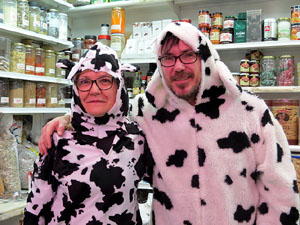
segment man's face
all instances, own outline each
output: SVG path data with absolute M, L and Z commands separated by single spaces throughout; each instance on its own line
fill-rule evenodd
M 195 102 L 201 80 L 201 60 L 198 55 L 196 62 L 189 64 L 183 64 L 178 58 L 174 66 L 170 67 L 162 67 L 162 71 L 167 85 L 176 96 L 180 98 L 184 99 L 194 106 Z M 178 56 L 183 53 L 193 51 L 191 47 L 180 40 L 178 44 L 174 46 L 167 52 L 162 52 L 162 56 Z

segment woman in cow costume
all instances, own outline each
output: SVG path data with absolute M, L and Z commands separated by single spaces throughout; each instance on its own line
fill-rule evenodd
M 126 118 L 128 111 L 128 97 L 124 82 L 122 71 L 135 69 L 135 67 L 121 65 L 115 51 L 104 45 L 96 43 L 75 66 L 69 61 L 64 60 L 59 63 L 60 67 L 68 68 L 73 67 L 68 77 L 73 83 L 73 94 L 71 113 L 71 123 L 74 130 L 65 132 L 61 138 L 54 132 L 52 146 L 47 155 L 39 158 L 35 163 L 32 185 L 32 190 L 28 197 L 28 202 L 25 210 L 24 225 L 46 224 L 103 225 L 108 224 L 112 225 L 116 224 L 141 225 L 142 223 L 138 207 L 136 192 L 138 184 L 145 172 L 145 157 L 144 150 L 147 146 L 144 136 L 138 126 L 133 122 L 129 122 Z
M 193 25 L 179 22 L 169 24 L 157 38 L 156 55 L 158 67 L 144 94 L 136 97 L 131 114 L 146 135 L 154 159 L 153 186 L 154 190 L 153 221 L 156 225 L 272 225 L 297 225 L 299 217 L 299 197 L 295 169 L 291 161 L 291 155 L 288 143 L 282 127 L 274 117 L 263 100 L 254 94 L 244 90 L 239 86 L 226 66 L 220 60 L 219 56 L 211 42 Z M 42 137 L 41 149 L 45 145 L 53 127 L 60 127 L 65 118 L 60 118 L 49 124 Z

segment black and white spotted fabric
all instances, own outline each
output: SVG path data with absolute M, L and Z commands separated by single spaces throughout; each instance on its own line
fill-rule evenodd
M 246 225 L 296 225 L 299 217 L 299 196 L 297 186 L 295 169 L 291 161 L 291 156 L 289 146 L 282 128 L 263 101 L 251 92 L 243 91 L 234 79 L 226 66 L 221 62 L 215 49 L 209 40 L 195 27 L 187 23 L 172 23 L 165 28 L 157 40 L 157 54 L 160 55 L 161 43 L 167 33 L 171 33 L 192 47 L 194 51 L 199 51 L 202 59 L 202 80 L 194 106 L 175 96 L 165 83 L 160 64 L 157 59 L 158 67 L 144 95 L 137 96 L 133 105 L 132 116 L 138 123 L 145 133 L 155 162 L 153 178 L 154 196 L 154 204 L 153 223 L 157 225 L 236 225 L 241 224 Z
M 105 71 L 114 77 L 118 87 L 117 92 L 116 103 L 108 113 L 102 117 L 93 117 L 86 113 L 81 104 L 76 87 L 73 85 L 74 96 L 72 103 L 72 114 L 71 121 L 74 131 L 66 131 L 61 138 L 55 133 L 53 137 L 53 148 L 49 150 L 48 155 L 39 158 L 35 165 L 31 192 L 28 198 L 28 203 L 25 210 L 24 225 L 45 224 L 101 225 L 141 225 L 142 223 L 138 207 L 136 192 L 138 183 L 145 172 L 144 150 L 147 146 L 143 135 L 137 125 L 133 122 L 129 122 L 126 118 L 128 110 L 128 98 L 121 70 L 135 69 L 127 66 L 121 66 L 116 54 L 113 50 L 97 42 L 87 53 L 72 69 L 68 78 L 71 79 L 79 73 L 87 69 L 95 71 Z

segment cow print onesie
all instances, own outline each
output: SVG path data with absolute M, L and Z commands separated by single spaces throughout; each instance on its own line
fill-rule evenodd
M 140 126 L 145 134 L 155 162 L 153 180 L 154 193 L 153 224 L 160 225 L 255 225 L 296 225 L 299 215 L 299 196 L 297 186 L 295 169 L 291 161 L 291 155 L 288 143 L 282 128 L 262 99 L 252 93 L 241 89 L 226 66 L 221 62 L 215 49 L 209 40 L 193 25 L 179 22 L 170 24 L 164 29 L 157 39 L 156 54 L 160 55 L 162 41 L 166 35 L 172 34 L 188 44 L 196 52 L 200 52 L 202 81 L 199 87 L 195 105 L 191 105 L 186 101 L 175 96 L 167 86 L 163 76 L 159 60 L 157 60 L 158 68 L 148 86 L 145 94 L 136 97 L 131 114 L 133 118 Z
M 117 58 L 115 51 L 97 42 L 71 70 L 68 79 L 72 79 L 81 72 L 88 69 L 95 71 L 103 71 L 112 75 L 117 83 L 117 90 L 116 103 L 109 112 L 102 117 L 93 117 L 87 114 L 80 101 L 76 87 L 73 85 L 72 113 L 71 120 L 74 131 L 66 131 L 61 138 L 54 132 L 52 148 L 46 156 L 40 156 L 35 165 L 33 177 L 32 188 L 25 211 L 24 225 L 45 224 L 103 225 L 142 225 L 136 194 L 137 186 L 145 171 L 145 157 L 144 150 L 147 146 L 144 136 L 136 123 L 128 121 L 126 117 L 128 110 L 128 97 L 124 83 L 124 78 L 121 71 L 135 69 L 135 67 L 122 66 Z M 69 67 L 70 61 L 63 61 L 57 64 L 61 67 Z

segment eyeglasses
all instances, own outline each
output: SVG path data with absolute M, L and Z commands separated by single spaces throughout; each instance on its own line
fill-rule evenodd
M 85 92 L 90 91 L 93 85 L 93 83 L 96 83 L 97 87 L 101 90 L 107 90 L 111 88 L 112 88 L 114 78 L 111 76 L 104 76 L 106 77 L 102 77 L 95 80 L 87 79 L 89 78 L 80 78 L 75 81 L 76 87 L 81 91 Z
M 183 53 L 178 56 L 171 56 L 173 55 L 166 56 L 162 56 L 158 58 L 161 63 L 162 66 L 167 67 L 171 67 L 175 65 L 178 58 L 182 62 L 180 63 L 187 64 L 191 64 L 197 61 L 197 56 L 199 53 L 200 52 L 196 52 L 190 51 L 188 52 Z

